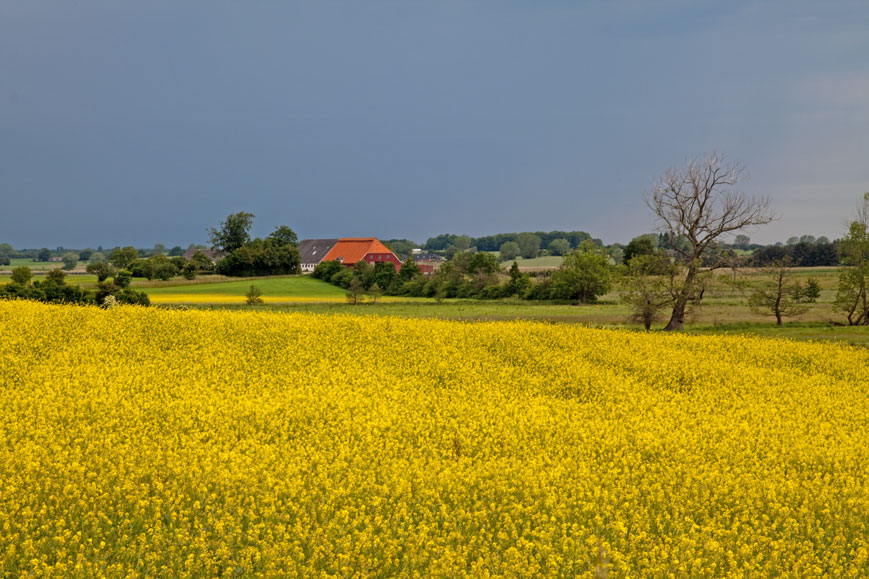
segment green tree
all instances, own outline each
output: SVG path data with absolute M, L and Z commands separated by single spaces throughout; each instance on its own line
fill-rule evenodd
M 348 288 L 347 287 L 348 291 L 346 295 L 348 303 L 355 305 L 360 301 L 362 294 L 364 290 L 360 281 L 359 278 L 354 275 L 350 281 Z
M 247 305 L 258 305 L 263 303 L 262 292 L 260 288 L 255 284 L 251 284 L 251 285 L 246 293 L 246 301 Z
M 733 247 L 744 250 L 748 250 L 750 245 L 750 236 L 743 234 L 739 234 L 734 237 Z
M 99 252 L 93 252 L 88 260 L 88 264 L 101 263 L 109 263 L 106 257 L 103 253 Z
M 109 257 L 109 262 L 118 269 L 126 268 L 128 265 L 139 257 L 138 252 L 133 246 L 125 246 L 124 248 L 115 247 Z
M 657 180 L 654 190 L 645 196 L 646 203 L 657 219 L 665 235 L 668 245 L 678 254 L 684 274 L 674 296 L 672 311 L 665 330 L 683 330 L 688 304 L 697 304 L 702 298 L 701 266 L 720 236 L 771 222 L 775 217 L 769 208 L 769 201 L 765 198 L 749 198 L 734 189 L 743 178 L 744 172 L 739 164 L 729 163 L 722 157 L 714 154 L 708 157 L 692 160 L 683 168 L 669 170 Z
M 175 245 L 171 248 L 168 253 L 169 257 L 173 257 L 182 256 L 184 255 L 184 249 L 180 246 Z
M 528 275 L 520 271 L 518 263 L 514 260 L 509 271 L 509 279 L 506 285 L 504 292 L 506 296 L 522 296 L 531 283 Z
M 39 250 L 37 257 L 38 261 L 43 262 L 48 262 L 52 255 L 50 250 L 47 248 L 43 248 Z
M 280 225 L 269 235 L 268 239 L 272 240 L 275 244 L 283 246 L 296 246 L 298 242 L 297 234 L 289 227 L 285 225 Z
M 79 261 L 79 257 L 77 253 L 73 252 L 66 252 L 63 256 L 63 269 L 67 270 L 71 270 L 75 268 Z
M 372 304 L 376 304 L 378 298 L 382 296 L 383 290 L 375 281 L 368 290 L 368 294 L 372 297 Z
M 86 250 L 83 250 L 78 253 L 78 257 L 79 261 L 88 262 L 93 254 L 94 253 L 93 251 L 89 249 L 84 249 Z
M 840 242 L 839 247 L 842 265 L 840 266 L 838 287 L 834 302 L 834 310 L 845 315 L 849 325 L 869 325 L 869 192 L 864 195 L 862 206 L 858 208 L 856 219 L 850 223 L 848 233 Z
M 86 267 L 86 273 L 97 276 L 98 282 L 103 282 L 109 277 L 115 274 L 115 268 L 106 262 L 91 262 Z
M 195 267 L 197 271 L 213 271 L 215 266 L 214 262 L 209 258 L 202 253 L 202 251 L 197 249 L 192 256 L 190 261 Z
M 807 303 L 815 303 L 820 296 L 821 292 L 821 285 L 817 278 L 813 277 L 809 277 L 807 280 L 802 292 L 801 301 Z
M 611 286 L 611 270 L 607 257 L 603 254 L 589 242 L 583 242 L 578 250 L 565 256 L 562 266 L 552 275 L 552 298 L 557 299 L 577 301 L 584 303 L 594 303 L 599 296 L 608 292 Z
M 253 224 L 254 214 L 242 211 L 237 213 L 231 214 L 221 223 L 219 228 L 211 228 L 209 231 L 209 238 L 213 248 L 228 254 L 240 248 L 250 241 L 249 231 Z
M 629 262 L 637 256 L 653 255 L 656 250 L 652 241 L 649 237 L 644 235 L 632 239 L 625 248 L 622 255 L 622 260 L 624 264 L 629 264 Z
M 12 270 L 11 281 L 13 283 L 22 286 L 26 286 L 30 284 L 32 277 L 32 272 L 30 268 L 25 266 L 20 266 Z
M 648 331 L 653 323 L 659 320 L 664 310 L 673 300 L 666 282 L 668 278 L 662 275 L 667 269 L 672 269 L 671 274 L 677 273 L 676 268 L 662 255 L 636 255 L 629 263 L 622 266 L 619 271 L 618 282 L 621 302 L 629 308 L 630 312 L 629 321 L 643 324 L 644 328 Z
M 572 249 L 568 240 L 564 238 L 557 238 L 550 242 L 547 247 L 552 255 L 561 256 L 568 254 Z
M 524 258 L 529 259 L 537 257 L 541 245 L 541 241 L 540 237 L 532 233 L 525 232 L 517 234 L 516 241 L 520 249 L 520 255 Z
M 777 325 L 782 325 L 782 318 L 798 316 L 807 311 L 807 306 L 801 304 L 803 289 L 800 283 L 794 280 L 791 269 L 793 264 L 789 258 L 776 260 L 769 266 L 762 270 L 770 279 L 754 289 L 749 298 L 749 307 L 757 313 L 775 315 Z
M 409 281 L 423 274 L 421 270 L 411 255 L 402 265 L 399 271 L 399 279 L 403 282 Z
M 119 287 L 123 289 L 129 287 L 131 283 L 132 279 L 132 274 L 129 270 L 124 269 L 117 271 L 114 275 L 114 283 Z
M 499 256 L 502 261 L 506 261 L 515 260 L 520 254 L 520 250 L 519 246 L 516 242 L 512 241 L 507 241 L 501 245 L 499 252 Z
M 374 269 L 370 264 L 363 260 L 359 260 L 354 267 L 354 272 L 361 285 L 363 290 L 368 290 L 374 282 Z

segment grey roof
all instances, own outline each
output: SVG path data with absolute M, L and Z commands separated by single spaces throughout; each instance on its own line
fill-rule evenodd
M 318 264 L 322 259 L 332 248 L 339 240 L 337 239 L 307 239 L 301 241 L 298 246 L 298 250 L 300 254 L 301 263 L 306 264 L 314 263 Z

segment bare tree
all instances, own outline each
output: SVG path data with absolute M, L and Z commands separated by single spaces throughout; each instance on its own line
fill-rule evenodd
M 703 260 L 714 246 L 715 241 L 723 235 L 770 222 L 775 219 L 767 197 L 753 198 L 735 190 L 735 186 L 747 176 L 739 163 L 731 163 L 718 153 L 705 157 L 691 160 L 682 168 L 669 170 L 656 181 L 654 190 L 644 196 L 645 201 L 658 220 L 661 231 L 667 235 L 670 247 L 674 249 L 684 270 L 684 277 L 674 293 L 673 310 L 665 330 L 683 330 L 687 305 L 699 303 L 698 280 Z

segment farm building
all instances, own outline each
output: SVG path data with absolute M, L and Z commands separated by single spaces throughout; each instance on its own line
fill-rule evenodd
M 309 239 L 300 241 L 298 248 L 301 260 L 301 272 L 312 272 L 318 263 L 320 263 L 328 252 L 338 243 L 339 239 Z
M 209 249 L 203 249 L 189 248 L 183 255 L 184 259 L 188 260 L 188 261 L 192 259 L 196 252 L 200 252 L 214 264 L 218 261 L 224 257 L 223 252 L 215 250 Z
M 401 266 L 401 261 L 392 251 L 376 238 L 371 237 L 367 238 L 341 238 L 337 242 L 321 260 L 325 261 L 336 260 L 351 268 L 359 261 L 365 261 L 372 265 L 379 262 L 389 262 L 394 264 L 397 271 Z

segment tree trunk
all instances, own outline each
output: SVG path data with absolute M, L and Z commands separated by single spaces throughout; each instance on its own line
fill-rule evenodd
M 687 304 L 687 296 L 682 295 L 680 294 L 675 302 L 670 320 L 663 330 L 668 331 L 680 331 L 684 330 L 684 326 L 685 312 Z
M 780 326 L 782 325 L 782 317 L 780 313 L 778 312 L 776 312 L 775 316 L 776 314 L 777 325 Z

